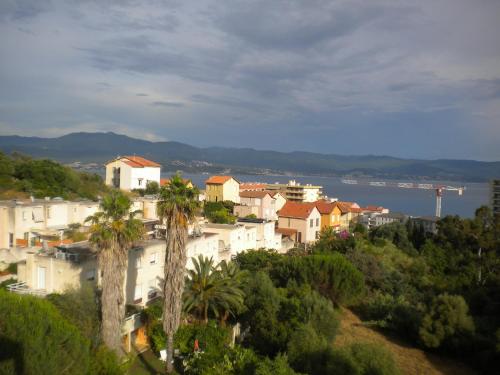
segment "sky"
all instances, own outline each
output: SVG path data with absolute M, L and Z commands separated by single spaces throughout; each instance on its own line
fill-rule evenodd
M 285 151 L 299 150 L 348 155 L 389 155 L 407 158 L 500 160 L 500 0 L 359 0 L 338 1 L 140 0 L 0 0 L 0 134 L 51 137 L 78 131 L 110 131 L 152 141 L 178 141 L 197 146 L 247 147 Z

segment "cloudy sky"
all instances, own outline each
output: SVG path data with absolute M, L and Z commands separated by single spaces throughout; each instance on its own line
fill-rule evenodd
M 343 154 L 370 154 L 426 158 L 468 158 L 500 161 L 500 0 L 431 0 L 265 1 L 107 0 L 0 0 L 0 134 L 14 134 L 52 137 L 76 131 L 112 131 L 150 140 L 175 140 L 199 146 L 232 146 L 289 151 L 303 150 Z

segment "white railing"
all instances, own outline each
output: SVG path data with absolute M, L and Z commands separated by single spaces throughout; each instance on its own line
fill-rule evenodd
M 28 286 L 26 282 L 16 282 L 18 283 L 14 283 L 7 286 L 7 290 L 14 293 L 21 294 L 26 294 L 33 295 L 41 297 L 46 297 L 47 293 L 45 289 L 32 289 Z

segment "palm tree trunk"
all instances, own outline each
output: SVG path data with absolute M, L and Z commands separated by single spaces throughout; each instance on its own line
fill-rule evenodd
M 173 357 L 173 337 L 179 326 L 182 307 L 182 296 L 184 288 L 184 283 L 186 260 L 186 250 L 185 246 L 187 239 L 187 223 L 183 215 L 177 211 L 173 211 L 172 217 L 167 218 L 166 254 L 165 255 L 163 292 L 164 296 L 163 321 L 163 329 L 169 341 L 167 343 L 167 359 L 166 370 L 168 374 L 174 370 L 171 366 L 169 358 Z
M 172 373 L 174 370 L 173 361 L 174 345 L 173 334 L 172 334 L 167 337 L 166 350 L 167 355 L 166 356 L 166 360 L 165 369 L 167 374 Z
M 208 303 L 206 303 L 204 307 L 204 323 L 207 324 L 208 324 Z
M 125 313 L 124 292 L 123 294 L 124 277 L 126 264 L 126 260 L 121 251 L 117 251 L 112 249 L 105 249 L 99 253 L 99 267 L 102 271 L 102 293 L 101 297 L 102 313 L 102 336 L 103 342 L 119 356 L 123 356 L 123 352 L 121 340 L 121 328 Z

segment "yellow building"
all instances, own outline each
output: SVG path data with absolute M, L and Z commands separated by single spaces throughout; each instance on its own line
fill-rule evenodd
M 321 215 L 321 229 L 328 227 L 331 227 L 337 230 L 340 228 L 340 224 L 341 212 L 340 208 L 337 206 L 336 202 L 328 202 L 324 200 L 320 200 L 313 203 L 312 204 L 316 206 Z
M 231 201 L 235 203 L 240 203 L 239 189 L 240 183 L 231 176 L 212 176 L 206 180 L 206 189 L 205 193 L 206 197 L 206 201 L 210 202 Z

